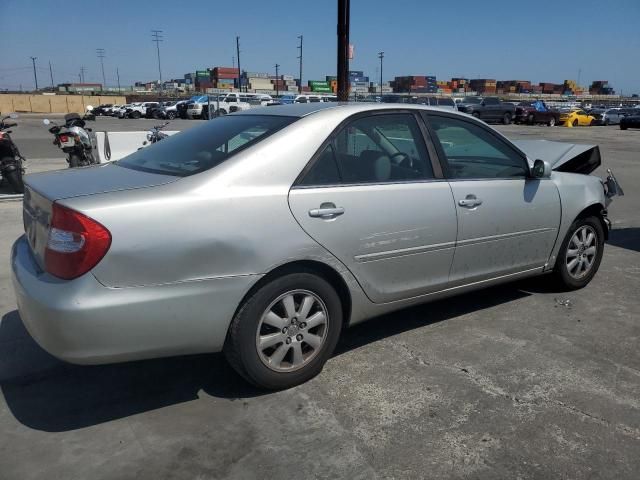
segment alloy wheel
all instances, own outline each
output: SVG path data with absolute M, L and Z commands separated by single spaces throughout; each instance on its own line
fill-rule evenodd
M 328 309 L 322 300 L 313 292 L 306 290 L 292 290 L 281 295 L 269 305 L 262 315 L 256 334 L 256 346 L 261 362 L 270 369 L 279 372 L 289 372 L 297 370 L 307 365 L 318 354 L 325 342 L 328 330 Z
M 597 247 L 597 235 L 593 227 L 589 225 L 584 225 L 576 230 L 568 244 L 565 259 L 567 270 L 570 276 L 577 280 L 584 278 L 591 270 L 594 264 L 598 252 Z

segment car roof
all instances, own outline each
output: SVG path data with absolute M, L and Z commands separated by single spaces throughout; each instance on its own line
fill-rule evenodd
M 375 103 L 356 103 L 334 102 L 318 102 L 316 103 L 308 103 L 268 106 L 263 108 L 246 110 L 234 113 L 232 115 L 270 115 L 296 117 L 300 118 L 324 111 L 339 109 L 344 113 L 348 115 L 363 112 L 370 111 L 406 109 L 425 110 L 451 113 L 455 113 L 450 108 L 413 104 Z M 464 114 L 458 114 L 464 116 Z

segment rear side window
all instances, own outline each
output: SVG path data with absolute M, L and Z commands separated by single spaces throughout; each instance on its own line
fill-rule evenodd
M 333 147 L 329 144 L 318 157 L 316 161 L 299 184 L 303 186 L 326 185 L 334 185 L 340 183 L 340 176 L 336 161 Z
M 178 176 L 188 176 L 208 170 L 218 165 L 240 151 L 258 142 L 295 121 L 295 117 L 260 115 L 241 115 L 237 116 L 225 116 L 210 121 L 200 127 L 196 127 L 139 150 L 115 163 L 120 166 L 146 172 Z

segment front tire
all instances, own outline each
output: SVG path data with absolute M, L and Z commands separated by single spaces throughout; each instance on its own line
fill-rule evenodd
M 555 126 L 556 122 L 556 121 L 554 117 L 551 117 L 548 122 L 548 126 L 552 127 Z
M 320 373 L 324 365 L 333 352 L 338 341 L 342 326 L 342 306 L 339 296 L 327 281 L 311 272 L 291 273 L 275 279 L 259 288 L 245 301 L 230 325 L 224 349 L 227 359 L 233 368 L 245 379 L 258 387 L 273 390 L 286 389 L 305 382 Z
M 167 113 L 167 118 L 170 120 L 172 120 L 176 118 L 176 112 L 171 111 Z
M 604 241 L 604 232 L 602 224 L 598 218 L 591 216 L 584 218 L 579 218 L 573 222 L 563 242 L 557 257 L 554 273 L 561 286 L 569 290 L 580 289 L 587 285 L 594 277 L 599 267 L 603 255 Z
M 72 154 L 69 158 L 69 168 L 76 168 L 80 166 L 81 166 L 81 159 L 78 155 Z
M 504 125 L 509 125 L 511 122 L 511 118 L 512 118 L 510 113 L 505 113 L 503 117 L 502 121 Z
M 620 124 L 620 129 L 623 130 L 627 130 L 628 127 L 626 125 Z
M 574 119 L 572 123 L 573 128 L 574 127 L 577 127 L 579 122 L 578 123 L 578 119 Z

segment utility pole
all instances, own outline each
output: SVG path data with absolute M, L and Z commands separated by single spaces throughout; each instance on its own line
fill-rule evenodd
M 577 85 L 580 86 L 581 69 L 580 67 L 578 71 Z
M 280 65 L 276 63 L 275 65 L 276 79 L 276 97 L 280 96 L 279 95 L 279 67 Z
M 238 70 L 238 88 L 240 92 L 242 92 L 241 73 L 240 55 L 239 36 L 236 36 L 236 47 L 237 53 L 236 51 L 237 56 Z
M 298 47 L 300 51 L 298 58 L 299 60 L 299 94 L 303 93 L 302 92 L 302 82 L 303 56 L 303 35 L 301 35 L 297 37 L 300 39 L 300 43 Z
M 378 57 L 380 60 L 380 94 L 382 100 L 383 86 L 383 65 L 384 51 L 383 53 L 382 51 L 378 53 Z
M 338 40 L 337 63 L 338 96 L 338 100 L 344 102 L 348 101 L 349 93 L 349 79 L 348 75 L 349 67 L 349 35 L 350 13 L 350 0 L 338 0 L 338 11 L 337 32 Z
M 116 72 L 117 76 L 118 92 L 119 93 L 121 93 L 120 80 L 119 74 L 119 70 L 117 67 Z
M 159 43 L 163 41 L 162 30 L 151 30 L 152 34 L 152 42 L 156 42 L 157 52 L 158 63 L 159 75 L 160 88 L 162 91 L 162 82 L 161 63 L 160 58 Z
M 37 57 L 30 57 L 32 60 L 33 65 L 33 69 L 35 84 L 35 89 L 37 92 L 38 88 L 37 74 L 36 72 L 35 59 L 36 61 Z
M 101 48 L 96 49 L 96 50 L 98 58 L 100 59 L 102 72 L 103 82 L 103 89 L 106 88 L 106 79 L 104 71 L 104 62 L 103 62 L 105 55 L 105 49 Z
M 84 66 L 82 66 L 80 70 L 80 73 L 81 83 L 85 83 L 85 70 L 86 70 Z
M 50 60 L 49 62 L 50 77 L 51 83 L 51 87 L 53 91 L 54 88 L 54 84 L 52 70 L 52 66 Z

